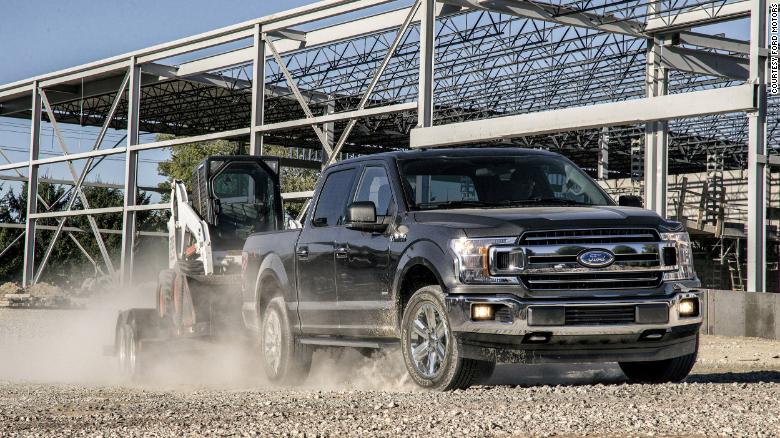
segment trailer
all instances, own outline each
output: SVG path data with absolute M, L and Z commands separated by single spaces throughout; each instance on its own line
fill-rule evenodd
M 173 181 L 170 198 L 171 216 L 167 224 L 169 236 L 169 267 L 158 274 L 154 308 L 134 308 L 121 311 L 116 320 L 114 344 L 109 351 L 118 357 L 121 374 L 130 379 L 140 378 L 153 360 L 198 348 L 204 341 L 257 342 L 244 328 L 241 308 L 242 302 L 241 289 L 242 249 L 245 241 L 250 234 L 282 230 L 296 224 L 284 216 L 280 191 L 278 158 L 249 156 L 211 156 L 199 163 L 188 186 L 184 181 Z

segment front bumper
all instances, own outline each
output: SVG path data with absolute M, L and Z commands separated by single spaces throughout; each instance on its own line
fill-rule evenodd
M 449 295 L 446 300 L 451 328 L 461 345 L 462 355 L 466 357 L 517 363 L 651 361 L 668 359 L 696 352 L 698 330 L 702 322 L 700 293 L 696 290 L 685 290 L 666 297 L 619 299 L 579 300 L 522 300 L 512 295 Z M 532 319 L 533 309 L 554 307 L 592 309 L 608 306 L 634 306 L 639 305 L 666 306 L 668 317 L 665 322 L 649 323 L 584 324 L 536 325 Z M 474 321 L 471 317 L 471 306 L 478 303 L 491 303 L 503 309 L 500 320 Z M 695 298 L 699 300 L 699 315 L 695 317 L 680 317 L 678 312 L 679 302 L 685 298 Z

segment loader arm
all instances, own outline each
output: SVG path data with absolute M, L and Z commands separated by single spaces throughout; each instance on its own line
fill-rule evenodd
M 211 275 L 214 271 L 213 267 L 212 244 L 208 225 L 190 205 L 185 184 L 180 181 L 174 181 L 171 196 L 171 217 L 168 223 L 169 237 L 169 266 L 172 270 L 177 262 L 184 259 L 201 261 L 203 265 L 203 271 L 205 275 Z

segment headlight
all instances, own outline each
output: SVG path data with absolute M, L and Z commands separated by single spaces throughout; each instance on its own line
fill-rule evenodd
M 522 269 L 522 259 L 519 253 L 511 251 L 511 245 L 517 239 L 513 237 L 503 238 L 485 238 L 469 239 L 464 237 L 452 240 L 450 246 L 455 256 L 455 268 L 461 282 L 466 283 L 518 284 L 518 279 L 510 275 L 513 273 L 501 268 L 499 273 L 511 276 L 495 276 L 496 271 L 495 260 L 497 252 L 512 254 L 514 258 L 511 265 L 514 271 Z
M 660 233 L 661 239 L 672 243 L 676 250 L 676 255 L 678 270 L 671 272 L 667 272 L 663 274 L 664 280 L 668 281 L 696 279 L 693 262 L 693 256 L 689 236 L 687 232 L 676 232 L 674 233 Z

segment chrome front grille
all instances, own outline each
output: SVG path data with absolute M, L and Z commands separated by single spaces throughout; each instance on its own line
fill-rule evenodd
M 524 233 L 519 240 L 526 258 L 526 264 L 520 279 L 529 290 L 592 290 L 654 288 L 661 284 L 663 272 L 675 268 L 664 264 L 669 259 L 664 252 L 664 248 L 668 248 L 655 230 L 638 228 L 619 229 L 566 230 L 532 231 Z M 614 255 L 614 261 L 609 266 L 597 268 L 587 267 L 578 262 L 578 256 L 584 252 L 595 249 L 606 250 Z
M 651 272 L 643 273 L 639 272 L 623 273 L 613 271 L 605 273 L 563 274 L 539 275 L 532 275 L 524 276 L 523 281 L 527 288 L 531 290 L 549 290 L 604 289 L 628 289 L 657 287 L 660 282 L 662 274 L 658 272 Z
M 652 229 L 639 229 L 628 228 L 624 229 L 602 229 L 568 230 L 534 231 L 527 232 L 522 235 L 519 243 L 524 246 L 557 245 L 565 245 L 569 244 L 586 245 L 617 243 L 642 242 L 656 242 L 660 240 L 658 233 Z

